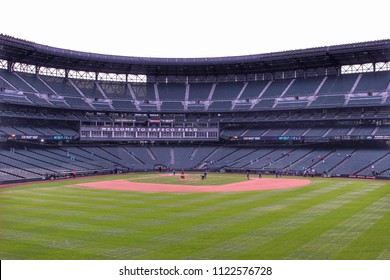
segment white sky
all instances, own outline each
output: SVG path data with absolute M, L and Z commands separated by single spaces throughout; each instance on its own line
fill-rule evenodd
M 181 0 L 68 0 L 64 1 L 46 0 L 2 0 L 0 4 L 0 33 L 46 45 L 73 50 L 107 54 L 150 57 L 212 57 L 257 54 L 280 51 L 384 39 L 390 39 L 390 12 L 388 1 L 382 0 L 330 0 L 326 1 L 306 0 Z

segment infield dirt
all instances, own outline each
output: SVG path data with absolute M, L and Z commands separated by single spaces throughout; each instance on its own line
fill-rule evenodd
M 111 190 L 128 191 L 149 192 L 237 192 L 250 191 L 269 190 L 291 188 L 305 186 L 311 183 L 311 180 L 293 179 L 271 178 L 255 178 L 241 182 L 223 185 L 213 186 L 193 186 L 177 184 L 166 184 L 144 183 L 134 182 L 126 180 L 113 180 L 109 181 L 85 183 L 78 184 L 75 186 Z

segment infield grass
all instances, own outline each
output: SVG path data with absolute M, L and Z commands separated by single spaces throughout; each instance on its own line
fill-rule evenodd
M 390 260 L 390 181 L 331 179 L 314 178 L 309 186 L 290 189 L 229 193 L 149 193 L 129 192 L 73 187 L 75 183 L 119 179 L 164 183 L 184 183 L 173 176 L 155 178 L 154 174 L 134 174 L 49 182 L 0 189 L 0 259 L 199 259 L 385 259 Z M 245 175 L 223 174 L 208 174 L 207 185 L 216 185 L 246 180 Z M 202 184 L 199 174 L 187 174 L 195 180 L 187 180 L 187 184 Z
M 246 181 L 247 179 L 245 174 L 214 174 L 208 175 L 206 180 L 201 180 L 201 174 L 195 173 L 185 173 L 185 180 L 180 179 L 180 173 L 173 176 L 170 174 L 166 174 L 169 176 L 159 176 L 159 174 L 152 175 L 148 176 L 142 176 L 137 178 L 131 179 L 131 181 L 138 182 L 146 183 L 167 184 L 176 184 L 194 186 L 210 186 L 222 185 Z

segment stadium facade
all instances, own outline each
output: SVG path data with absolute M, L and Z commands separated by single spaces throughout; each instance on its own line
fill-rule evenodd
M 384 40 L 245 56 L 202 58 L 165 58 L 131 57 L 87 53 L 46 46 L 0 34 L 0 183 L 66 176 L 70 174 L 86 175 L 128 171 L 140 171 L 158 169 L 208 170 L 230 172 L 250 171 L 269 173 L 279 172 L 298 175 L 344 176 L 370 178 L 390 178 L 390 40 Z

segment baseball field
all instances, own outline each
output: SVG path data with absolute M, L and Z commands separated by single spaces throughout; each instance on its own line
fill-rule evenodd
M 377 180 L 352 180 L 346 179 L 287 177 L 277 178 L 264 176 L 260 178 L 254 175 L 248 180 L 245 174 L 208 174 L 206 180 L 201 180 L 200 174 L 186 174 L 183 180 L 180 175 L 146 173 L 72 179 L 0 187 L 0 259 L 77 260 L 83 259 L 94 260 L 102 259 L 115 260 L 135 259 L 140 260 L 170 259 L 175 260 L 238 260 L 243 259 L 292 260 L 363 259 L 367 260 L 390 259 L 390 182 Z

